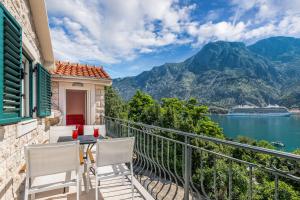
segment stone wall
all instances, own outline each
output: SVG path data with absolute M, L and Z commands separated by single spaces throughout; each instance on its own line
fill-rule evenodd
M 19 172 L 21 168 L 25 163 L 24 156 L 24 146 L 27 144 L 35 144 L 42 143 L 49 138 L 49 134 L 48 127 L 45 126 L 45 119 L 39 119 L 36 129 L 20 137 L 17 137 L 17 129 L 20 124 L 15 124 L 3 126 L 0 127 L 0 199 L 2 200 L 23 199 L 24 182 L 25 174 Z
M 40 46 L 36 33 L 34 25 L 32 16 L 31 14 L 28 0 L 0 0 L 0 1 L 10 13 L 18 22 L 21 26 L 22 28 L 22 40 L 23 42 L 28 41 L 28 46 L 26 46 L 26 49 L 30 51 L 34 51 L 36 53 L 34 54 L 38 56 L 39 57 L 35 58 L 37 62 L 43 62 L 40 50 Z
M 24 199 L 22 195 L 24 187 L 24 174 L 19 174 L 20 167 L 25 163 L 24 156 L 24 145 L 31 144 L 41 143 L 49 138 L 47 127 L 45 127 L 45 119 L 36 119 L 37 122 L 32 131 L 20 136 L 18 130 L 22 129 L 22 123 L 0 126 L 0 200 Z M 34 59 L 34 63 L 38 62 L 43 63 L 41 56 L 40 47 L 37 36 L 36 36 L 28 0 L 0 0 L 1 2 L 22 27 L 23 34 L 22 35 L 23 46 L 28 53 L 36 56 Z
M 104 86 L 98 85 L 96 85 L 95 88 L 95 105 L 96 103 L 95 122 L 97 124 L 103 124 L 104 122 L 102 117 L 101 116 L 105 114 L 105 93 Z
M 57 110 L 59 110 L 59 82 L 55 81 L 52 81 L 51 84 L 52 97 L 51 99 L 52 105 L 51 103 L 52 109 Z

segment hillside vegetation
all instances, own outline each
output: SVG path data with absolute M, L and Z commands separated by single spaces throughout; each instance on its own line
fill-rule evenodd
M 203 135 L 220 139 L 227 139 L 221 128 L 207 116 L 208 112 L 208 107 L 201 104 L 195 99 L 181 100 L 177 98 L 163 98 L 159 102 L 155 100 L 149 95 L 138 90 L 133 97 L 127 102 L 123 101 L 122 99 L 113 88 L 107 86 L 105 96 L 105 115 L 115 118 L 119 118 L 142 123 Z M 198 151 L 194 151 L 192 155 L 192 179 L 194 183 L 199 186 L 204 179 L 204 189 L 207 193 L 210 199 L 228 199 L 228 185 L 229 185 L 227 173 L 230 162 L 231 163 L 233 174 L 232 184 L 234 189 L 232 193 L 233 199 L 248 199 L 249 191 L 248 192 L 249 174 L 248 165 L 237 162 L 231 162 L 226 159 L 217 158 L 209 154 L 202 153 Z M 276 168 L 285 171 L 293 171 L 293 161 L 280 158 L 275 158 L 270 155 L 255 152 L 244 149 L 227 146 L 194 138 L 190 141 L 192 145 L 235 158 L 262 166 L 272 166 L 275 159 L 276 161 Z M 253 180 L 255 180 L 255 184 L 253 184 L 253 199 L 258 200 L 269 200 L 274 199 L 275 190 L 274 175 L 258 168 L 254 167 L 253 174 Z M 287 200 L 300 200 L 300 183 L 286 178 L 280 177 L 278 199 Z M 170 159 L 171 172 L 175 163 L 179 174 L 183 174 L 182 164 L 183 152 L 179 144 L 175 153 L 170 147 L 171 155 L 177 154 L 177 160 Z M 264 140 L 258 141 L 244 137 L 239 137 L 234 140 L 239 142 L 261 147 L 273 149 L 274 148 L 271 144 Z M 157 134 L 164 137 L 168 137 L 178 141 L 185 141 L 181 135 L 169 134 L 157 131 Z M 217 185 L 215 191 L 213 188 L 214 167 L 216 169 Z M 167 150 L 161 144 L 157 147 L 156 152 L 166 152 Z M 138 133 L 137 140 L 146 137 L 142 137 L 142 131 L 136 131 Z M 144 149 L 149 148 L 144 141 Z M 201 158 L 203 161 L 203 167 L 199 162 Z M 157 160 L 163 160 L 158 154 Z M 299 171 L 294 175 L 299 178 Z M 299 154 L 300 150 L 296 150 L 294 153 Z M 299 169 L 299 163 L 294 163 Z
M 157 100 L 167 97 L 177 97 L 184 100 L 194 97 L 201 103 L 206 105 L 227 108 L 237 105 L 244 104 L 261 106 L 265 106 L 269 104 L 278 104 L 290 107 L 295 107 L 300 106 L 300 39 L 288 37 L 272 37 L 257 42 L 251 46 L 247 46 L 243 43 L 239 42 L 229 42 L 219 41 L 207 44 L 195 55 L 179 63 L 167 63 L 161 66 L 155 67 L 151 71 L 146 71 L 136 76 L 116 79 L 113 80 L 113 85 L 119 92 L 123 98 L 127 100 L 131 98 L 137 90 L 147 92 Z

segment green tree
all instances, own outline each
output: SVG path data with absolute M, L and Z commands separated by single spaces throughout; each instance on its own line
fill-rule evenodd
M 254 199 L 263 200 L 272 200 L 274 199 L 275 189 L 275 185 L 274 181 L 266 181 L 265 183 L 261 184 L 258 185 L 256 189 L 256 194 L 254 198 Z M 300 195 L 299 192 L 298 190 L 298 192 L 293 189 L 293 187 L 286 183 L 281 181 L 279 181 L 278 192 L 278 199 L 287 200 L 299 200 Z
M 111 117 L 117 118 L 126 119 L 128 114 L 127 107 L 126 103 L 125 103 L 119 95 L 117 91 L 112 87 L 111 86 L 107 86 L 106 88 L 105 86 L 105 115 Z
M 142 113 L 147 112 L 145 111 L 149 109 L 149 107 L 153 106 L 155 102 L 153 98 L 149 95 L 139 90 L 136 93 L 129 102 L 128 105 L 129 106 L 128 109 L 129 109 L 128 113 L 128 117 L 129 119 L 137 122 L 141 122 L 141 117 Z
M 160 105 L 156 102 L 154 104 L 150 106 L 143 110 L 140 117 L 140 121 L 146 124 L 155 125 L 160 125 L 161 115 L 161 109 Z
M 211 120 L 208 115 L 208 110 L 207 106 L 201 105 L 194 97 L 186 101 L 175 98 L 164 98 L 159 102 L 155 101 L 151 96 L 141 91 L 137 91 L 128 103 L 124 102 L 113 88 L 110 87 L 106 89 L 106 115 L 121 118 L 127 118 L 132 121 L 164 127 L 216 138 L 225 139 L 223 132 L 219 125 Z M 228 193 L 228 171 L 229 163 L 231 163 L 232 171 L 233 199 L 247 199 L 248 192 L 249 172 L 249 166 L 238 162 L 230 161 L 231 159 L 221 158 L 211 153 L 193 150 L 192 153 L 192 178 L 197 186 L 201 185 L 201 177 L 202 175 L 205 183 L 203 187 L 210 197 L 214 198 L 214 169 L 216 169 L 216 175 L 217 193 L 218 199 L 227 199 Z M 255 152 L 240 148 L 236 148 L 206 141 L 199 138 L 195 138 L 190 141 L 192 145 L 204 148 L 213 152 L 219 152 L 230 157 L 241 160 L 264 166 L 270 166 L 271 162 L 273 156 Z M 253 180 L 254 199 L 264 200 L 273 199 L 274 193 L 274 176 L 268 172 L 254 168 L 253 173 Z M 183 173 L 184 146 L 178 144 L 175 151 L 174 147 L 171 143 L 168 151 L 166 144 L 162 147 L 162 142 L 158 139 L 154 139 L 154 146 L 158 145 L 155 152 L 160 160 L 163 152 L 165 158 L 167 157 L 166 152 L 169 151 L 172 158 L 177 158 L 168 160 L 172 169 L 175 165 L 179 175 Z M 279 185 L 279 199 L 299 199 L 299 184 L 281 177 Z M 245 137 L 238 137 L 236 141 L 242 143 L 271 149 L 275 148 L 268 142 L 263 140 L 259 141 Z M 185 140 L 183 136 L 166 131 L 157 131 L 156 134 L 181 142 Z M 276 158 L 276 168 L 286 171 L 290 171 L 291 164 L 287 159 Z M 293 153 L 300 154 L 300 148 Z M 140 138 L 140 142 L 148 139 Z

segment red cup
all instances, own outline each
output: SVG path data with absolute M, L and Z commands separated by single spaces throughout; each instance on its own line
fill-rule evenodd
M 78 130 L 76 129 L 77 130 L 73 130 L 72 135 L 72 137 L 75 141 L 78 137 Z
M 99 137 L 99 129 L 98 128 L 94 128 L 94 137 L 97 138 Z

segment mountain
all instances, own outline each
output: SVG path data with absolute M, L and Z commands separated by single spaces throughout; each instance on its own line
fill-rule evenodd
M 300 39 L 291 37 L 287 37 L 279 36 L 277 37 L 272 37 L 261 40 L 250 46 L 248 48 L 252 51 L 271 60 L 276 62 L 276 61 L 283 64 L 287 64 L 291 63 L 298 62 L 300 61 Z
M 113 80 L 113 86 L 118 89 L 123 98 L 128 99 L 133 96 L 136 90 L 140 89 L 150 94 L 157 100 L 164 97 L 178 97 L 182 99 L 187 99 L 191 97 L 195 97 L 202 103 L 212 106 L 221 106 L 227 108 L 237 105 L 244 104 L 263 106 L 270 104 L 299 104 L 300 88 L 298 85 L 300 81 L 298 74 L 300 67 L 297 63 L 300 56 L 300 40 L 295 38 L 283 37 L 274 37 L 262 40 L 248 47 L 244 43 L 238 42 L 228 42 L 220 41 L 209 43 L 202 48 L 198 53 L 182 62 L 178 63 L 167 63 L 161 66 L 155 67 L 136 76 L 116 79 Z
M 260 55 L 265 57 L 273 62 L 276 68 L 284 77 L 282 85 L 282 97 L 278 100 L 279 104 L 289 107 L 294 105 L 295 106 L 300 106 L 300 39 L 291 37 L 285 37 L 279 36 L 281 37 L 273 37 L 261 40 L 252 45 L 248 47 L 250 50 Z

